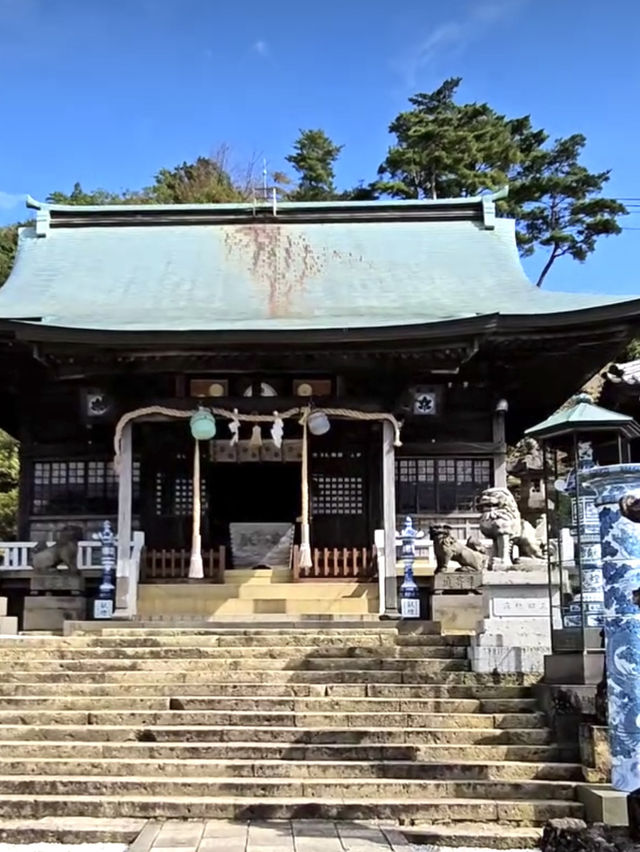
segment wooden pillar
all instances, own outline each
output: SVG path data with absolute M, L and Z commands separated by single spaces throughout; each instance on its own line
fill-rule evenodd
M 121 444 L 120 467 L 118 473 L 118 502 L 116 589 L 115 598 L 115 614 L 125 616 L 129 614 L 129 603 L 131 594 L 137 595 L 137 589 L 130 586 L 136 581 L 130 576 L 131 556 L 132 524 L 132 482 L 133 464 L 132 441 L 132 425 L 130 421 L 125 426 L 122 433 Z
M 507 450 L 505 424 L 505 413 L 502 411 L 496 411 L 493 415 L 493 442 L 495 446 L 494 453 L 494 487 L 507 488 Z
M 395 449 L 394 444 L 395 434 L 392 422 L 384 421 L 382 435 L 382 491 L 384 542 L 385 596 L 385 613 L 390 616 L 398 616 L 398 602 L 396 568 L 396 506 L 395 483 Z

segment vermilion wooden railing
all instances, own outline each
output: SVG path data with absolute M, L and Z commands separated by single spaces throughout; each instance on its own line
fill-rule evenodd
M 190 557 L 190 551 L 183 549 L 145 549 L 142 556 L 140 578 L 141 582 L 176 582 L 188 580 Z M 203 568 L 205 581 L 216 583 L 223 583 L 226 561 L 226 550 L 224 546 L 214 549 L 206 549 L 202 551 Z
M 299 558 L 299 547 L 295 546 L 293 556 L 293 573 L 294 581 L 307 580 L 353 580 L 370 581 L 376 576 L 376 567 L 372 549 L 367 548 L 312 548 L 312 566 L 308 568 L 301 568 Z

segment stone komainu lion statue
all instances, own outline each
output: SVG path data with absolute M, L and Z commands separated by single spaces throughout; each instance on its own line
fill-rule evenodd
M 43 543 L 35 546 L 32 555 L 32 565 L 35 572 L 46 573 L 56 569 L 60 565 L 66 565 L 71 573 L 76 574 L 80 573 L 77 562 L 78 552 L 78 543 L 83 537 L 83 528 L 76 526 L 65 526 L 57 532 L 54 543 L 49 546 Z
M 487 565 L 487 557 L 480 543 L 470 539 L 465 543 L 456 539 L 451 533 L 451 527 L 447 525 L 433 526 L 429 528 L 430 537 L 434 544 L 434 551 L 437 565 L 435 573 L 448 572 L 450 561 L 458 563 L 459 567 L 453 570 L 460 571 L 466 570 L 477 571 L 482 570 Z
M 539 559 L 544 559 L 544 553 L 531 524 L 522 519 L 514 497 L 508 489 L 499 487 L 485 489 L 479 500 L 479 507 L 481 512 L 480 531 L 487 538 L 491 539 L 494 545 L 494 556 L 505 565 L 512 565 L 512 550 L 514 545 L 518 545 L 519 557 Z

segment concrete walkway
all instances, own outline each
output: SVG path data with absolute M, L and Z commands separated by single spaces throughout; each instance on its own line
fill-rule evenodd
M 204 821 L 191 821 L 170 820 L 163 822 L 148 823 L 138 838 L 129 848 L 129 852 L 408 852 L 410 845 L 397 830 L 359 824 L 306 820 L 260 822 L 256 821 L 234 822 L 220 820 Z

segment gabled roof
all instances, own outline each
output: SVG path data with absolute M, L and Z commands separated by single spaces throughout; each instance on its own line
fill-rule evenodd
M 356 202 L 220 205 L 131 205 L 88 207 L 45 205 L 30 199 L 28 204 L 37 210 L 36 224 L 21 231 L 15 267 L 0 293 L 0 319 L 49 327 L 109 331 L 284 331 L 334 329 L 367 329 L 438 324 L 489 316 L 544 317 L 606 306 L 607 319 L 618 299 L 543 291 L 529 283 L 519 262 L 513 220 L 495 218 L 494 196 L 411 202 Z M 640 300 L 618 308 L 640 316 Z
M 557 411 L 544 421 L 526 430 L 524 435 L 537 439 L 546 439 L 574 433 L 615 430 L 628 438 L 640 438 L 640 427 L 632 417 L 609 410 L 595 404 L 587 393 L 580 393 L 574 399 L 572 404 Z

